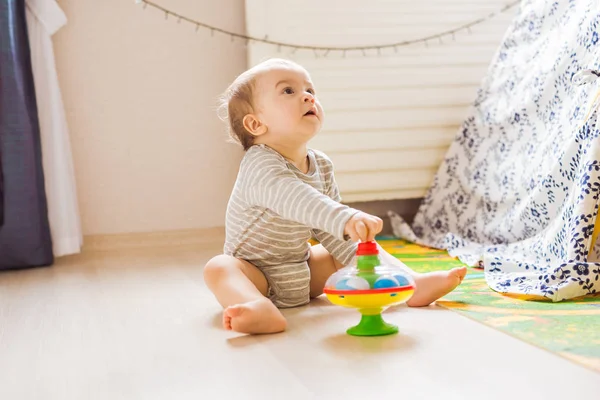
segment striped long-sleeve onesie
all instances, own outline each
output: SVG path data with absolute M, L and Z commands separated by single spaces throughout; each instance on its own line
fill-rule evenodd
M 308 149 L 309 171 L 305 174 L 276 151 L 264 145 L 253 145 L 246 153 L 241 163 L 237 179 L 228 204 L 226 219 L 226 238 L 224 253 L 250 262 L 263 272 L 269 284 L 269 297 L 277 307 L 284 308 L 303 305 L 309 302 L 310 273 L 307 262 L 310 248 L 309 239 L 314 236 L 340 263 L 347 265 L 355 255 L 356 243 L 344 239 L 344 228 L 349 219 L 358 211 L 340 203 L 341 198 L 334 178 L 332 161 L 323 153 L 315 150 Z

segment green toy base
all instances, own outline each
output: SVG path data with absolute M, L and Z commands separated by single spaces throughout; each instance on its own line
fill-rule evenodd
M 375 315 L 363 315 L 358 325 L 350 328 L 346 331 L 348 335 L 359 336 L 380 336 L 398 333 L 399 330 L 397 326 L 385 322 L 380 313 Z

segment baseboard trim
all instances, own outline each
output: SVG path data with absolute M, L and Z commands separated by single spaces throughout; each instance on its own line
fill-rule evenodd
M 132 233 L 99 235 L 89 235 L 84 237 L 84 241 L 82 252 L 112 251 L 119 250 L 151 248 L 161 247 L 213 245 L 223 244 L 225 235 L 225 231 L 224 227 L 217 227 L 203 229 Z
M 149 248 L 158 247 L 224 245 L 225 227 L 215 227 L 213 228 L 133 233 L 98 235 L 89 235 L 84 237 L 82 252 L 91 252 Z M 387 214 L 388 209 L 398 213 L 407 221 L 411 221 L 422 199 L 406 199 L 408 200 L 376 201 L 348 204 L 361 210 L 381 217 L 384 221 L 384 228 L 381 233 L 385 235 L 392 233 Z

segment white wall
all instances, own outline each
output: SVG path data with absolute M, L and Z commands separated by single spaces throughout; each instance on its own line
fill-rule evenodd
M 210 33 L 178 24 L 149 8 L 145 11 L 132 0 L 58 0 L 70 22 L 54 36 L 57 67 L 70 129 L 84 234 L 102 234 L 190 229 L 223 225 L 226 204 L 242 152 L 234 145 L 226 143 L 225 131 L 215 112 L 216 99 L 232 79 L 246 67 L 246 51 L 241 44 L 233 44 L 225 37 L 210 37 Z M 191 17 L 229 29 L 244 32 L 244 0 L 194 1 L 174 0 L 166 1 L 155 1 Z

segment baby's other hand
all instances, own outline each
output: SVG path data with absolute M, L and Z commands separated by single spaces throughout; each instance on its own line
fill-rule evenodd
M 357 212 L 347 223 L 344 230 L 344 234 L 348 235 L 355 242 L 359 241 L 365 242 L 374 240 L 375 235 L 382 231 L 383 221 L 378 217 L 362 212 Z

